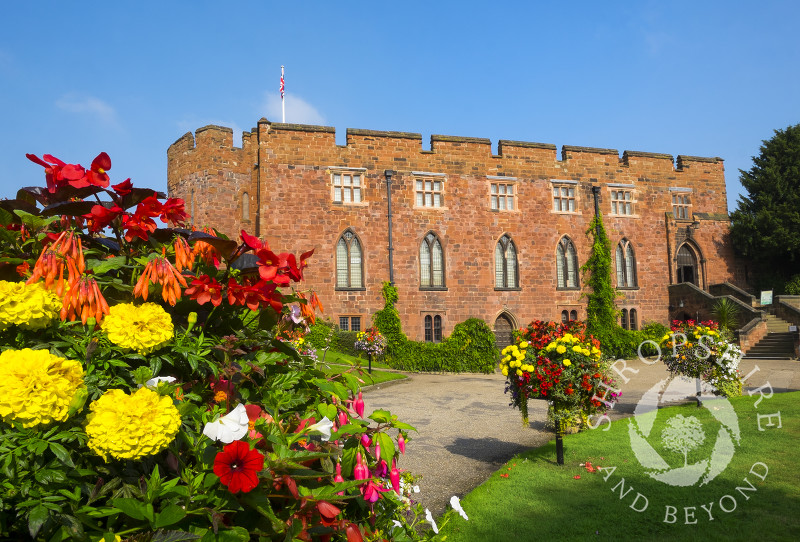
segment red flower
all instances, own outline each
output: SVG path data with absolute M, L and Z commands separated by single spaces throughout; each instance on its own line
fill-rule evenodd
M 148 197 L 139 203 L 136 210 L 136 214 L 141 216 L 154 217 L 161 215 L 163 206 L 154 194 L 154 195 Z
M 25 154 L 28 159 L 44 167 L 46 175 L 47 186 L 50 193 L 55 193 L 58 188 L 67 184 L 79 183 L 83 178 L 85 174 L 85 170 L 81 165 L 67 164 L 54 156 L 47 154 L 43 155 L 43 159 L 40 159 L 36 156 L 32 154 Z
M 117 218 L 123 211 L 121 208 L 115 205 L 109 209 L 102 205 L 94 205 L 89 214 L 83 215 L 83 217 L 87 219 L 90 231 L 95 232 L 101 231 Z
M 124 181 L 116 185 L 112 185 L 112 187 L 117 194 L 124 196 L 132 192 L 133 186 L 131 182 L 130 177 Z
M 123 216 L 123 229 L 126 231 L 124 236 L 127 242 L 132 242 L 134 237 L 138 237 L 144 241 L 147 241 L 150 233 L 154 232 L 157 228 L 156 223 L 148 216 L 139 214 L 137 208 L 137 214 Z
M 70 183 L 73 187 L 80 188 L 87 187 L 92 185 L 104 188 L 108 187 L 110 182 L 109 177 L 106 171 L 111 168 L 111 160 L 107 153 L 102 152 L 93 160 L 90 170 L 86 172 L 82 179 Z
M 204 275 L 191 282 L 191 287 L 185 290 L 185 294 L 196 300 L 198 304 L 202 305 L 210 301 L 215 307 L 220 305 L 222 301 L 222 286 L 214 279 L 206 275 Z
M 245 230 L 241 230 L 241 236 L 242 240 L 247 247 L 252 250 L 259 250 L 263 248 L 270 249 L 266 241 L 262 242 L 260 239 L 255 236 L 248 234 Z
M 178 225 L 184 224 L 189 219 L 189 215 L 186 213 L 184 200 L 177 198 L 168 198 L 161 207 L 161 212 L 160 217 L 163 222 Z
M 214 462 L 213 472 L 220 478 L 220 482 L 227 487 L 231 493 L 248 492 L 255 488 L 258 484 L 257 474 L 264 468 L 264 456 L 256 450 L 250 448 L 249 444 L 237 440 L 225 446 L 222 452 L 218 453 Z

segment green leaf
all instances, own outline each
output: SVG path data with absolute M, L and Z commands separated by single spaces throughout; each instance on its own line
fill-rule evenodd
M 146 518 L 147 509 L 145 504 L 137 499 L 133 498 L 118 498 L 112 500 L 112 505 L 120 511 L 133 519 L 142 520 Z M 152 510 L 152 505 L 150 505 L 150 506 Z
M 71 467 L 75 466 L 71 458 L 69 453 L 65 447 L 60 444 L 54 442 L 50 442 L 49 446 L 51 450 L 60 462 L 67 466 Z
M 55 221 L 60 220 L 60 217 L 55 217 L 43 218 L 15 208 L 14 213 L 21 218 L 23 224 L 32 230 L 38 231 L 45 228 Z
M 390 412 L 386 410 L 378 409 L 368 416 L 371 419 L 379 423 L 392 423 L 392 417 Z
M 379 443 L 381 448 L 380 453 L 381 457 L 389 463 L 390 463 L 395 454 L 395 446 L 392 438 L 388 434 L 384 433 L 377 433 L 376 438 L 377 442 Z
M 178 505 L 169 505 L 161 512 L 156 514 L 155 521 L 153 525 L 155 528 L 159 528 L 174 524 L 182 520 L 186 515 L 186 511 Z
M 102 260 L 91 259 L 86 262 L 86 267 L 93 270 L 95 275 L 104 275 L 110 271 L 124 267 L 126 258 L 123 256 L 117 256 Z
M 47 508 L 40 504 L 33 508 L 28 515 L 28 526 L 31 537 L 35 538 L 43 525 L 47 520 L 49 516 L 49 512 Z

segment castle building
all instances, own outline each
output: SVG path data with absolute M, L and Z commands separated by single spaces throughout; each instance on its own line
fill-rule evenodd
M 500 140 L 495 154 L 489 139 L 433 135 L 430 150 L 423 150 L 421 134 L 347 129 L 346 145 L 336 145 L 334 128 L 269 122 L 262 118 L 252 130 L 243 134 L 241 147 L 234 146 L 232 129 L 208 125 L 178 139 L 168 150 L 168 195 L 184 199 L 196 227 L 211 226 L 236 239 L 241 228 L 268 241 L 274 251 L 300 252 L 316 248 L 305 277 L 325 305 L 325 314 L 344 329 L 359 330 L 371 326 L 371 316 L 383 306 L 381 286 L 392 277 L 400 295 L 397 305 L 406 334 L 414 340 L 440 341 L 458 323 L 472 317 L 483 318 L 496 332 L 500 345 L 510 340 L 510 331 L 535 319 L 563 321 L 586 317 L 580 268 L 589 257 L 590 241 L 585 232 L 594 216 L 596 200 L 612 244 L 613 281 L 618 291 L 622 327 L 636 329 L 649 320 L 665 323 L 679 313 L 670 303 L 668 286 L 688 282 L 705 291 L 713 284 L 745 282 L 730 245 L 723 159 L 639 152 L 563 145 L 559 158 L 556 145 Z

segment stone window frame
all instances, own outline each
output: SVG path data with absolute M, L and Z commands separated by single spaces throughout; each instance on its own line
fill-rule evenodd
M 445 191 L 447 175 L 443 173 L 416 171 L 411 172 L 413 182 L 412 182 L 414 209 L 421 209 L 447 210 L 446 204 Z M 429 201 L 427 196 L 430 196 L 430 206 L 427 202 Z M 436 205 L 437 201 L 440 204 Z M 420 198 L 422 203 L 420 205 Z M 436 196 L 439 196 L 437 200 Z
M 341 331 L 363 331 L 361 325 L 363 320 L 363 316 L 359 314 L 348 314 L 344 315 L 339 315 L 339 327 Z M 358 324 L 358 329 L 353 329 L 353 324 L 357 322 Z M 345 321 L 346 323 L 344 326 L 342 325 Z
M 446 261 L 445 257 L 444 244 L 439 236 L 433 230 L 429 230 L 423 237 L 419 245 L 419 254 L 420 290 L 437 291 L 446 291 Z M 434 264 L 437 245 L 439 247 L 440 253 L 440 276 L 438 277 Z M 428 258 L 427 282 L 424 280 L 425 270 L 423 267 L 423 257 L 427 254 Z M 441 284 L 436 284 L 438 278 Z
M 578 265 L 577 249 L 571 238 L 567 235 L 562 235 L 557 244 L 555 257 L 556 263 L 556 278 L 557 290 L 580 290 L 579 263 Z M 574 280 L 574 284 L 570 285 L 569 279 L 570 261 L 572 262 Z M 570 248 L 572 252 L 570 259 Z
M 620 326 L 624 329 L 634 331 L 638 330 L 639 326 L 638 310 L 634 307 L 627 307 L 621 309 L 620 318 Z
M 517 184 L 518 179 L 516 177 L 498 176 L 486 176 L 489 183 L 490 209 L 493 212 L 513 212 L 518 211 L 519 199 L 517 192 Z M 503 202 L 502 207 L 499 202 Z
M 635 290 L 639 289 L 638 283 L 637 262 L 633 245 L 627 238 L 623 237 L 616 246 L 615 253 L 615 272 L 617 284 L 617 289 L 624 290 Z
M 340 166 L 329 166 L 325 169 L 330 176 L 330 188 L 331 202 L 336 205 L 349 206 L 363 206 L 367 205 L 366 194 L 366 168 L 356 168 Z M 346 189 L 349 189 L 350 197 L 350 201 L 344 201 L 343 195 Z M 351 178 L 350 184 L 346 186 L 343 182 L 345 175 Z M 355 177 L 359 177 L 359 186 L 355 187 L 353 180 Z M 354 201 L 354 194 L 359 193 L 359 201 Z M 341 197 L 337 200 L 336 196 L 338 187 Z M 337 185 L 336 176 L 340 176 L 340 181 Z M 358 188 L 358 192 L 354 191 Z
M 674 220 L 687 221 L 692 221 L 693 219 L 692 207 L 693 193 L 693 189 L 689 188 L 675 187 L 670 187 L 669 189 L 672 208 L 672 212 Z
M 631 218 L 632 217 L 638 217 L 637 210 L 637 193 L 634 184 L 610 183 L 606 186 L 609 196 L 609 215 L 616 218 L 621 217 Z M 618 212 L 621 206 L 625 212 Z M 626 205 L 629 207 L 630 212 L 627 212 Z M 624 198 L 627 194 L 628 199 Z
M 551 201 L 550 212 L 556 214 L 564 214 L 573 215 L 580 214 L 579 197 L 579 192 L 577 189 L 578 181 L 573 180 L 551 179 L 550 182 L 551 188 L 550 193 Z M 567 209 L 562 209 L 565 200 Z M 570 201 L 572 204 L 572 209 L 569 208 Z M 567 194 L 563 194 L 566 189 Z
M 442 343 L 443 338 L 443 317 L 441 313 L 428 313 L 423 315 L 423 338 L 424 342 Z
M 365 291 L 365 268 L 364 245 L 357 233 L 352 228 L 347 227 L 338 238 L 335 247 L 335 291 Z M 358 246 L 360 254 L 359 270 L 360 278 L 360 284 L 354 285 L 353 280 L 353 267 L 354 263 L 352 250 L 354 245 Z M 339 253 L 339 247 L 342 242 L 345 242 L 346 258 L 346 264 L 340 268 Z M 340 285 L 340 271 L 346 271 L 346 281 L 347 285 Z
M 516 291 L 520 290 L 519 283 L 519 254 L 516 245 L 513 240 L 511 234 L 506 233 L 496 242 L 494 255 L 495 261 L 495 290 L 507 290 Z M 513 266 L 513 284 L 508 283 L 509 274 L 508 276 L 508 256 L 507 252 L 509 247 L 513 250 L 514 259 Z

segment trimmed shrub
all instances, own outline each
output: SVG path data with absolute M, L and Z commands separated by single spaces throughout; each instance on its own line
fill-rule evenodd
M 399 315 L 394 305 L 398 298 L 397 289 L 385 282 L 383 286 L 384 308 L 373 315 L 373 324 L 387 339 L 385 361 L 394 368 L 407 371 L 426 372 L 475 372 L 490 373 L 495 370 L 499 354 L 496 348 L 494 334 L 483 320 L 472 318 L 455 326 L 452 334 L 441 343 L 418 342 L 409 340 L 403 333 Z

